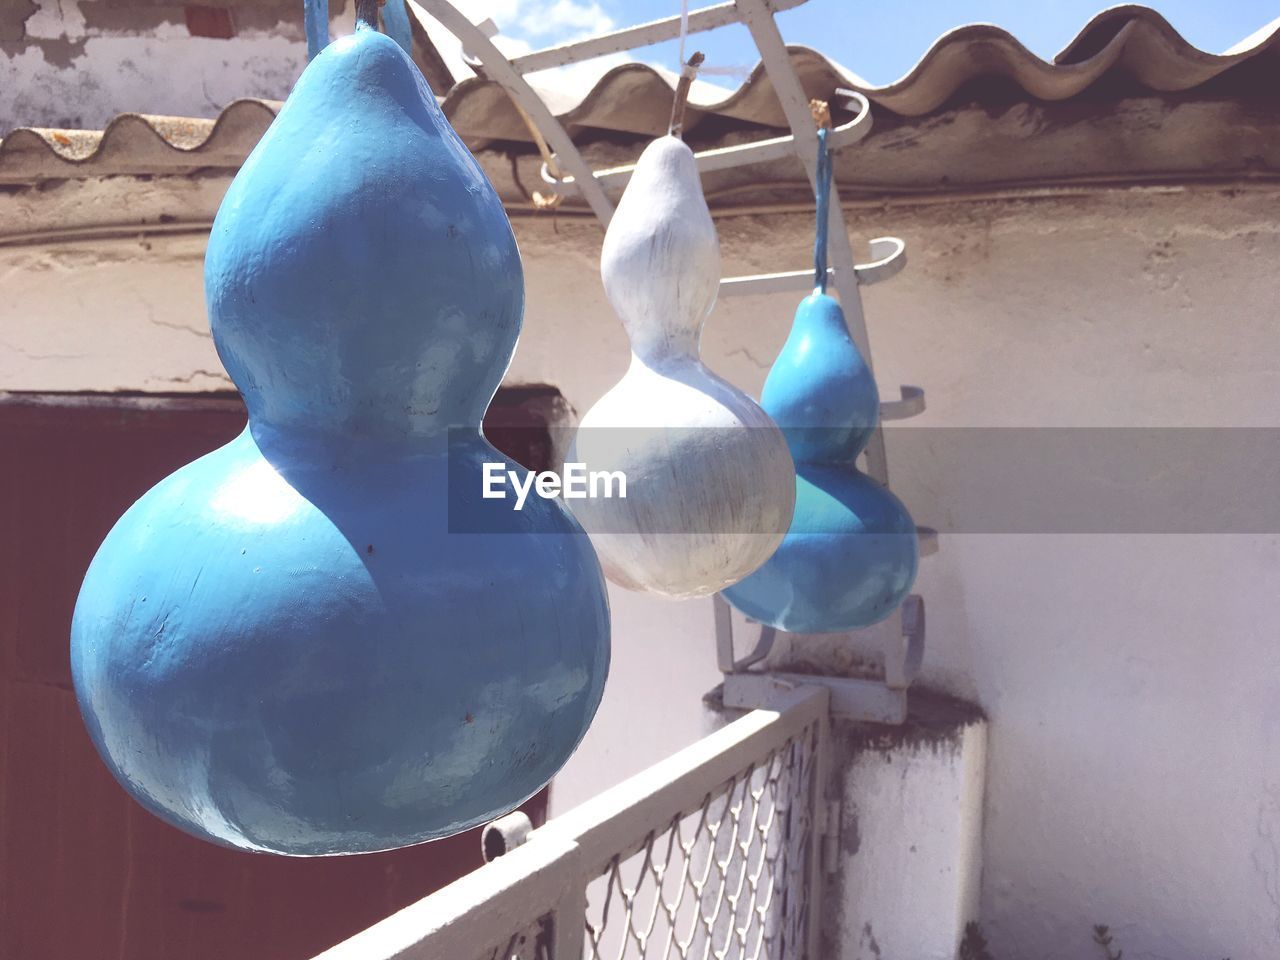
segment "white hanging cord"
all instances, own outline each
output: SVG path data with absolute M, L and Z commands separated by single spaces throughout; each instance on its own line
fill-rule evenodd
M 681 0 L 678 56 L 680 65 L 679 77 L 675 91 L 669 126 L 669 136 L 682 137 L 685 111 L 691 87 L 699 72 L 711 74 L 738 75 L 744 76 L 750 73 L 750 69 L 739 67 L 703 67 L 705 56 L 700 52 L 696 52 L 686 60 L 685 55 L 689 19 L 688 8 L 688 0 Z
M 680 29 L 678 59 L 682 74 L 686 65 L 685 55 L 686 41 L 688 30 L 688 0 L 681 0 Z
M 689 18 L 689 9 L 688 0 L 681 0 L 680 13 L 680 28 L 678 52 L 678 60 L 679 72 L 682 77 L 691 70 L 690 79 L 696 79 L 698 74 L 708 75 L 731 76 L 744 79 L 751 75 L 753 66 L 745 65 L 708 66 L 704 64 L 695 65 L 691 68 L 685 57 Z
M 675 90 L 671 116 L 669 126 L 669 136 L 682 137 L 685 110 L 691 85 L 704 58 L 702 52 L 695 52 L 684 65 Z

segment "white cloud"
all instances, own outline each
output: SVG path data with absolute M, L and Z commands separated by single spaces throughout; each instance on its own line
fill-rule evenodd
M 513 58 L 541 48 L 612 30 L 619 27 L 597 0 L 453 0 L 458 9 L 475 24 L 491 18 L 501 31 L 491 39 L 503 55 Z M 630 52 L 618 52 L 576 63 L 540 71 L 527 75 L 531 83 L 555 111 L 575 102 L 608 70 L 625 63 L 642 62 L 654 68 L 674 86 L 678 76 L 670 66 L 648 59 L 638 59 Z M 460 80 L 474 75 L 462 58 L 462 46 L 455 37 L 424 12 L 420 19 L 454 76 Z M 721 100 L 731 92 L 731 87 L 699 78 L 691 92 L 691 103 L 709 103 Z M 747 74 L 749 67 L 743 66 L 742 73 Z
M 540 48 L 574 40 L 615 29 L 615 23 L 596 0 L 454 0 L 454 5 L 474 24 L 490 19 L 498 26 L 500 32 L 492 38 L 495 46 L 507 57 L 513 58 Z M 609 68 L 634 58 L 621 53 L 537 73 L 539 83 L 562 88 L 586 82 L 588 87 Z M 425 12 L 420 18 L 437 48 L 457 79 L 472 76 L 474 72 L 462 61 L 462 47 L 458 40 Z
M 527 0 L 521 4 L 519 24 L 522 31 L 529 35 L 548 38 L 552 42 L 562 42 L 613 30 L 615 25 L 613 19 L 607 15 L 597 2 L 577 2 L 573 0 L 554 0 L 550 3 Z

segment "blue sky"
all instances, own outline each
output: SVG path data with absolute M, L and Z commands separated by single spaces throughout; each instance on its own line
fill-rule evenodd
M 854 0 L 812 0 L 800 7 L 777 15 L 786 41 L 815 47 L 871 83 L 886 84 L 904 75 L 937 37 L 960 24 L 992 22 L 1010 31 L 1036 54 L 1048 60 L 1066 44 L 1093 15 L 1107 5 L 1094 0 L 880 0 L 874 3 Z M 679 13 L 679 0 L 465 0 L 459 3 L 477 21 L 489 15 L 499 25 L 509 54 Z M 1164 15 L 1189 41 L 1210 52 L 1222 52 L 1280 15 L 1280 0 L 1154 0 L 1149 4 Z M 746 28 L 736 25 L 693 36 L 688 49 L 706 52 L 708 66 L 751 67 L 756 57 Z M 674 69 L 678 61 L 675 41 L 635 51 L 633 57 Z M 737 85 L 733 77 L 707 77 L 726 86 Z M 706 5 L 713 0 L 691 0 L 691 7 Z

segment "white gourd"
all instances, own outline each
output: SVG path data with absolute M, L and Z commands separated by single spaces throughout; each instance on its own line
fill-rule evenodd
M 698 351 L 703 325 L 714 304 L 720 280 L 719 246 L 692 152 L 680 139 L 668 135 L 653 142 L 643 153 L 607 231 L 600 260 L 605 292 L 631 340 L 632 358 L 628 372 L 582 419 L 570 460 L 584 463 L 588 471 L 621 471 L 627 478 L 627 497 L 577 499 L 569 502 L 591 537 L 607 577 L 624 587 L 681 599 L 711 595 L 749 575 L 771 556 L 790 525 L 796 490 L 794 467 L 782 432 L 753 400 L 702 365 Z

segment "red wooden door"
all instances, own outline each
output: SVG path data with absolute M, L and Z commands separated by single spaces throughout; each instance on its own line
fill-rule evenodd
M 295 859 L 236 852 L 193 839 L 147 813 L 124 793 L 100 761 L 83 727 L 71 685 L 68 645 L 70 619 L 82 576 L 96 548 L 120 514 L 142 493 L 177 467 L 231 439 L 245 424 L 238 397 L 0 396 L 0 958 L 7 960 L 303 960 L 481 865 L 478 832 L 398 851 L 354 857 Z M 546 433 L 538 425 L 548 390 L 499 393 L 485 427 L 507 454 L 539 470 L 547 466 Z M 540 824 L 546 809 L 546 790 L 524 808 Z

